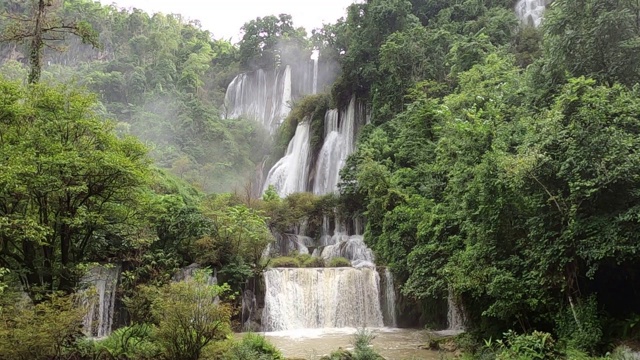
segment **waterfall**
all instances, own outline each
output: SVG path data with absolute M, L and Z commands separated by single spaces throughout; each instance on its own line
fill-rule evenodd
M 263 124 L 269 131 L 274 132 L 290 112 L 290 104 L 292 97 L 292 84 L 291 69 L 288 65 L 275 71 L 265 71 L 261 69 L 251 72 L 241 74 L 235 77 L 228 87 L 225 96 L 225 104 L 227 111 L 226 118 L 248 117 Z
M 548 0 L 519 0 L 515 7 L 516 14 L 523 24 L 538 27 L 541 23 L 543 18 L 543 14 L 545 10 L 547 5 L 552 1 Z
M 121 270 L 120 265 L 110 266 L 97 266 L 93 268 L 81 279 L 80 283 L 88 289 L 83 292 L 82 305 L 88 309 L 83 319 L 83 330 L 88 337 L 105 337 L 110 335 L 112 328 L 116 296 L 116 288 L 118 283 Z
M 392 272 L 387 268 L 385 268 L 384 275 L 384 286 L 381 290 L 381 303 L 383 308 L 383 312 L 385 320 L 386 320 L 385 325 L 392 327 L 397 327 L 396 304 L 396 298 L 394 282 Z
M 374 262 L 374 258 L 372 250 L 368 248 L 364 242 L 363 236 L 359 235 L 352 235 L 354 236 L 349 236 L 332 245 L 325 246 L 320 256 L 327 261 L 333 258 L 340 257 L 346 258 L 351 261 L 353 267 L 375 267 Z
M 314 183 L 312 188 L 314 193 L 320 195 L 336 192 L 338 183 L 340 178 L 339 174 L 345 163 L 348 156 L 354 152 L 355 148 L 356 132 L 358 124 L 362 114 L 362 109 L 358 109 L 357 100 L 353 97 L 346 111 L 339 112 L 336 109 L 327 111 L 325 118 L 325 139 L 317 159 Z
M 283 197 L 296 192 L 303 192 L 307 190 L 310 156 L 310 128 L 309 121 L 305 119 L 298 125 L 294 136 L 288 146 L 285 156 L 278 161 L 270 170 L 264 185 L 264 192 L 270 184 L 275 187 L 278 194 Z
M 366 268 L 361 269 L 349 268 L 299 268 L 295 269 L 275 268 L 267 270 L 264 274 L 266 287 L 265 306 L 262 321 L 264 331 L 276 331 L 309 328 L 370 327 L 384 327 L 379 298 L 379 275 L 375 270 Z
M 312 55 L 311 58 L 313 61 L 313 73 L 312 90 L 312 94 L 317 94 L 318 90 L 318 84 L 319 62 L 318 64 L 319 58 L 319 52 L 318 50 L 314 50 Z
M 448 309 L 447 319 L 448 321 L 448 330 L 459 331 L 464 329 L 464 324 L 463 311 L 455 300 L 453 291 L 449 290 L 447 301 Z

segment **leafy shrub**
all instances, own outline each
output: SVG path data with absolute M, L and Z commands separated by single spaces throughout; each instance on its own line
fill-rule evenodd
M 274 258 L 269 262 L 269 266 L 272 267 L 279 268 L 277 267 L 286 268 L 297 268 L 301 266 L 301 265 L 297 258 L 291 257 L 276 257 L 278 258 Z
M 157 344 L 153 341 L 153 327 L 148 324 L 137 324 L 132 326 L 121 328 L 116 330 L 106 339 L 97 343 L 96 346 L 97 350 L 104 349 L 115 358 L 124 358 L 140 360 L 155 359 L 159 357 L 160 353 L 160 349 Z
M 324 260 L 321 258 L 315 257 L 311 257 L 301 264 L 303 265 L 302 266 L 306 268 L 320 268 L 325 266 Z
M 53 295 L 36 305 L 24 304 L 15 304 L 6 306 L 0 314 L 0 360 L 33 360 L 59 358 L 76 344 L 76 339 L 83 337 L 81 330 L 83 317 L 85 309 L 78 305 L 78 300 L 72 296 L 65 296 Z
M 353 360 L 384 360 L 384 358 L 375 352 L 371 347 L 371 343 L 375 337 L 372 332 L 365 329 L 361 329 L 354 335 L 354 345 Z
M 519 335 L 512 330 L 504 334 L 504 339 L 496 341 L 497 347 L 497 360 L 518 360 L 525 359 L 548 360 L 556 359 L 559 357 L 555 347 L 555 342 L 550 333 L 535 331 L 530 334 L 523 334 Z
M 204 347 L 214 341 L 225 339 L 231 333 L 230 320 L 232 311 L 227 304 L 217 303 L 214 299 L 221 294 L 229 290 L 229 286 L 225 284 L 221 286 L 207 284 L 205 272 L 196 272 L 193 278 L 188 280 L 169 284 L 163 287 L 152 305 L 152 314 L 157 327 L 154 333 L 154 338 L 162 350 L 164 357 L 168 360 L 198 360 Z
M 248 359 L 265 360 L 284 360 L 284 358 L 280 351 L 264 337 L 258 334 L 248 333 L 239 342 L 232 346 L 229 352 L 225 358 L 225 360 L 244 360 Z
M 556 318 L 557 329 L 557 333 L 561 341 L 566 342 L 567 347 L 583 351 L 593 354 L 601 343 L 603 334 L 597 308 L 597 299 L 593 296 L 580 304 L 575 305 L 573 312 L 571 308 L 567 308 Z
M 327 267 L 351 267 L 351 263 L 348 259 L 341 257 L 335 257 L 337 258 L 332 258 L 327 265 Z

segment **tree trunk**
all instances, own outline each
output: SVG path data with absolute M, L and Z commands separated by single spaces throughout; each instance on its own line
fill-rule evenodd
M 42 63 L 42 52 L 44 44 L 43 37 L 43 27 L 45 7 L 45 0 L 39 0 L 35 16 L 35 27 L 30 47 L 30 71 L 28 79 L 29 84 L 33 84 L 39 82 L 41 74 Z

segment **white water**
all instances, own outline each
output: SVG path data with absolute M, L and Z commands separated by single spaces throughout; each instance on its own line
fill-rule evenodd
M 263 124 L 269 131 L 274 132 L 290 112 L 290 103 L 292 99 L 291 69 L 288 65 L 283 69 L 272 71 L 265 71 L 261 69 L 251 72 L 238 75 L 229 85 L 225 97 L 225 104 L 227 111 L 226 118 L 248 117 Z
M 312 328 L 375 327 L 383 327 L 383 319 L 378 296 L 379 292 L 379 275 L 375 270 L 366 268 L 361 269 L 349 268 L 276 268 L 267 270 L 264 274 L 266 291 L 262 323 L 264 331 L 275 331 Z
M 297 192 L 303 192 L 307 190 L 310 156 L 310 143 L 309 139 L 310 133 L 310 129 L 309 122 L 305 120 L 298 125 L 294 136 L 290 142 L 285 156 L 278 161 L 270 170 L 264 185 L 263 192 L 272 184 L 281 198 L 291 194 Z
M 88 310 L 83 319 L 83 331 L 89 337 L 105 337 L 111 334 L 114 313 L 116 294 L 116 289 L 121 269 L 119 265 L 107 267 L 103 266 L 97 266 L 93 268 L 81 279 L 80 283 L 88 289 L 83 292 L 82 305 Z
M 352 235 L 334 244 L 326 246 L 322 251 L 321 256 L 327 262 L 334 258 L 341 257 L 351 260 L 352 266 L 359 267 L 375 267 L 374 262 L 374 258 L 372 250 L 368 248 L 364 242 L 363 236 L 359 235 Z
M 354 97 L 345 111 L 329 110 L 325 116 L 325 137 L 324 142 L 317 159 L 313 191 L 315 194 L 322 195 L 336 192 L 338 183 L 340 179 L 340 170 L 344 167 L 347 157 L 355 151 L 356 132 L 358 123 L 357 103 Z
M 523 24 L 538 27 L 542 23 L 543 15 L 547 5 L 552 1 L 548 0 L 519 0 L 515 7 L 516 14 Z
M 312 58 L 313 64 L 313 73 L 312 90 L 312 94 L 317 94 L 318 90 L 318 82 L 319 62 L 318 64 L 319 58 L 319 53 L 316 49 L 314 51 L 311 58 Z
M 385 325 L 392 327 L 397 327 L 397 318 L 395 306 L 396 302 L 396 297 L 393 276 L 391 272 L 387 267 L 384 273 L 385 279 L 384 283 L 385 285 L 382 294 L 383 299 L 381 301 L 384 307 L 383 310 L 388 323 Z
M 447 300 L 448 306 L 448 329 L 446 330 L 453 331 L 464 331 L 464 324 L 463 311 L 457 303 L 454 296 L 453 291 L 450 290 L 448 296 Z

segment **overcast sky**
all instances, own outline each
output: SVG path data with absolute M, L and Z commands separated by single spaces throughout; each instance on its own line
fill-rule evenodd
M 314 28 L 319 27 L 324 23 L 333 23 L 337 19 L 345 15 L 347 6 L 354 2 L 354 0 L 98 0 L 105 4 L 115 3 L 118 7 L 135 7 L 149 12 L 178 13 L 192 19 L 200 20 L 204 28 L 212 32 L 215 38 L 231 38 L 235 41 L 239 40 L 240 27 L 246 22 L 259 17 L 284 13 L 292 15 L 295 26 L 304 26 L 309 31 Z

